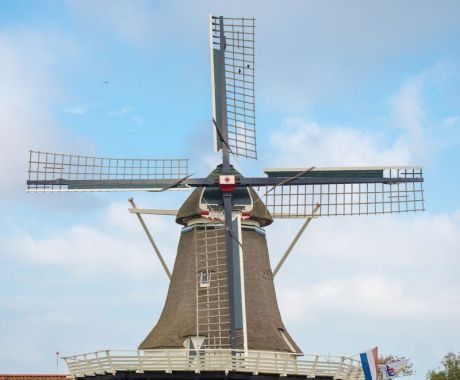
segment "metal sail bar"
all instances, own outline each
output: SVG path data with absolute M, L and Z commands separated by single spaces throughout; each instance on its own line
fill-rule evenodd
M 52 153 L 36 151 L 30 151 L 27 186 L 27 191 L 109 191 L 132 190 L 145 190 L 152 191 L 166 189 L 171 187 L 178 188 L 184 187 L 181 180 L 188 176 L 189 164 L 189 159 L 130 159 L 108 158 Z
M 269 178 L 277 180 L 259 189 L 262 194 L 267 207 L 275 218 L 303 218 L 312 216 L 314 208 L 319 204 L 320 208 L 315 216 L 367 215 L 372 214 L 398 213 L 424 211 L 423 175 L 421 167 L 371 167 L 369 168 L 313 168 L 309 170 L 299 169 L 273 169 L 265 171 Z M 287 178 L 294 178 L 277 187 L 276 182 L 280 183 Z
M 255 25 L 255 18 L 231 18 L 210 16 L 209 24 L 210 34 L 213 105 L 213 111 L 215 142 L 216 151 L 221 150 L 224 143 L 221 138 L 227 138 L 228 146 L 234 155 L 250 158 L 257 159 L 255 119 L 255 69 L 254 55 L 255 47 L 254 43 Z M 228 129 L 228 133 L 226 137 L 224 123 Z M 223 32 L 225 38 L 220 38 Z

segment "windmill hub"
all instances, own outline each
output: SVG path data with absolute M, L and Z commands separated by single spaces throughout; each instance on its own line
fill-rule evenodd
M 214 171 L 209 174 L 208 178 L 217 183 L 219 187 L 199 187 L 195 189 L 180 208 L 176 217 L 176 222 L 185 226 L 192 226 L 198 223 L 218 223 L 222 224 L 224 220 L 224 207 L 222 193 L 228 192 L 232 192 L 232 219 L 234 219 L 237 215 L 241 217 L 243 225 L 250 225 L 260 227 L 265 227 L 272 223 L 273 219 L 269 211 L 256 192 L 252 187 L 235 187 L 236 182 L 244 177 L 231 166 L 231 175 L 221 175 L 222 165 L 219 165 Z M 227 185 L 224 178 L 232 177 L 236 180 L 233 184 Z M 231 189 L 227 188 L 228 185 Z

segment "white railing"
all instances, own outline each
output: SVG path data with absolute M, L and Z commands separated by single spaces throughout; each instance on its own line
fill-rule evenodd
M 351 358 L 338 356 L 305 355 L 300 357 L 287 353 L 264 351 L 238 351 L 209 349 L 198 351 L 191 351 L 183 349 L 156 349 L 154 350 L 132 350 L 128 351 L 108 350 L 66 357 L 64 359 L 72 375 L 76 377 L 90 376 L 110 373 L 114 374 L 118 371 L 128 371 L 140 373 L 147 372 L 157 372 L 172 373 L 176 371 L 188 371 L 198 373 L 209 371 L 236 372 L 250 373 L 254 375 L 261 374 L 271 374 L 283 376 L 296 375 L 311 378 L 318 376 L 326 376 L 341 380 L 364 379 L 360 361 Z

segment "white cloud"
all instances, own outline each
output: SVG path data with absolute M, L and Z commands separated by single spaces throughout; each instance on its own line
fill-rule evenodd
M 120 0 L 100 0 L 89 3 L 78 1 L 69 1 L 68 3 L 73 11 L 85 20 L 103 27 L 111 32 L 115 32 L 119 36 L 126 41 L 141 46 L 147 44 L 151 39 L 158 21 L 154 16 L 150 2 L 142 0 L 131 2 Z
M 322 126 L 313 122 L 306 122 L 300 119 L 289 119 L 284 121 L 280 129 L 272 133 L 270 139 L 271 155 L 266 159 L 281 167 L 342 165 L 347 166 L 356 166 L 406 164 L 411 158 L 405 144 L 399 141 L 387 148 L 382 147 L 381 135 L 355 128 L 334 126 Z
M 435 64 L 419 73 L 408 78 L 404 81 L 398 91 L 391 97 L 389 102 L 392 114 L 388 120 L 400 129 L 401 135 L 400 140 L 404 140 L 412 158 L 421 161 L 430 160 L 433 155 L 447 146 L 455 145 L 460 143 L 459 122 L 459 114 L 436 113 L 436 103 L 432 105 L 432 98 L 434 93 L 443 93 L 448 88 L 458 82 L 458 63 L 447 60 L 439 60 Z M 449 93 L 448 97 L 453 96 Z
M 460 264 L 460 210 L 445 214 L 419 214 L 415 216 L 398 216 L 322 218 L 313 222 L 276 279 L 280 306 L 288 329 L 301 347 L 310 351 L 335 348 L 347 354 L 376 343 L 389 352 L 403 349 L 402 354 L 413 356 L 417 368 L 425 369 L 436 353 L 450 351 L 460 335 L 458 323 L 460 316 L 460 286 L 457 270 Z M 435 154 L 445 147 L 458 143 L 458 115 L 433 114 L 429 103 L 433 94 L 442 91 L 442 82 L 454 77 L 446 70 L 446 64 L 441 62 L 406 79 L 390 98 L 388 112 L 382 122 L 383 133 L 337 125 L 323 125 L 298 118 L 286 119 L 280 129 L 270 135 L 270 154 L 265 160 L 275 167 L 419 164 L 435 159 Z M 299 221 L 276 221 L 276 225 L 267 230 L 273 266 L 288 245 L 287 236 L 293 237 L 299 225 Z M 412 348 L 408 341 L 417 342 Z M 397 127 L 389 130 L 388 125 Z
M 64 111 L 64 112 L 72 114 L 81 115 L 86 114 L 87 110 L 87 108 L 83 106 L 78 106 L 76 107 L 69 108 L 65 110 Z
M 321 353 L 352 354 L 372 345 L 378 345 L 383 355 L 389 353 L 411 356 L 416 368 L 422 374 L 448 351 L 457 349 L 460 332 L 460 283 L 458 279 L 458 269 L 460 265 L 460 210 L 449 214 L 408 216 L 376 216 L 325 218 L 314 220 L 294 249 L 275 279 L 279 305 L 286 327 L 295 340 L 306 352 Z M 295 221 L 277 221 L 267 231 L 272 264 L 276 264 L 281 254 L 287 247 L 300 225 Z
M 135 125 L 139 125 L 139 126 L 144 124 L 144 120 L 143 119 L 139 114 L 135 114 L 132 119 L 133 119 L 133 121 L 137 124 Z
M 78 115 L 83 115 L 87 113 L 91 108 L 98 106 L 98 103 L 93 102 L 89 102 L 77 106 L 71 107 L 64 109 L 64 112 L 67 113 Z
M 416 318 L 420 320 L 443 320 L 453 323 L 460 317 L 460 285 L 456 271 L 460 263 L 460 211 L 444 215 L 421 215 L 417 217 L 399 216 L 322 218 L 313 222 L 278 275 L 280 298 L 288 322 L 300 323 L 306 314 L 315 319 L 315 323 L 320 323 L 321 315 L 326 314 L 355 319 L 375 318 L 379 319 L 392 318 L 383 323 L 389 329 L 397 318 Z M 269 229 L 269 238 L 273 264 L 289 243 L 280 237 L 294 236 L 293 222 L 285 222 Z
M 85 277 L 103 276 L 108 277 L 119 275 L 136 278 L 146 278 L 151 277 L 153 273 L 159 273 L 163 270 L 158 263 L 155 255 L 135 216 L 127 211 L 128 205 L 115 203 L 110 205 L 101 214 L 96 227 L 91 227 L 84 225 L 76 225 L 64 230 L 58 229 L 44 237 L 35 237 L 29 233 L 16 234 L 4 239 L 3 243 L 9 253 L 36 265 L 54 265 L 65 269 L 75 275 Z M 179 237 L 178 229 L 171 228 L 172 220 L 166 220 L 159 217 L 151 219 L 147 216 L 152 235 L 162 243 L 157 242 L 163 255 L 169 260 L 175 256 L 176 245 Z
M 0 89 L 0 158 L 3 163 L 9 163 L 9 165 L 3 165 L 0 175 L 3 191 L 7 194 L 13 193 L 19 187 L 19 182 L 25 179 L 27 156 L 28 150 L 35 146 L 47 146 L 52 145 L 55 138 L 54 122 L 45 109 L 47 105 L 43 99 L 52 97 L 55 90 L 54 84 L 48 76 L 47 68 L 52 65 L 53 57 L 45 50 L 40 49 L 42 36 L 26 32 L 14 36 L 4 33 L 0 33 L 0 81 L 2 85 Z M 31 66 L 29 62 L 35 62 Z
M 60 58 L 68 53 L 70 42 L 59 39 L 52 33 L 39 32 L 35 30 L 16 30 L 12 32 L 0 32 L 0 109 L 0 159 L 4 164 L 0 173 L 1 192 L 5 195 L 16 197 L 24 192 L 18 192 L 18 189 L 24 189 L 27 169 L 28 153 L 29 149 L 40 149 L 45 150 L 65 149 L 69 141 L 78 145 L 89 145 L 76 138 L 69 139 L 68 132 L 58 126 L 52 115 L 52 106 L 60 93 L 59 82 L 56 78 L 56 67 Z
M 453 50 L 447 37 L 459 34 L 459 24 L 455 15 L 459 13 L 459 6 L 453 2 L 446 2 L 442 4 L 426 3 L 418 7 L 414 16 L 414 2 L 398 3 L 367 4 L 359 1 L 359 6 L 351 6 L 345 3 L 326 6 L 322 3 L 314 4 L 303 1 L 291 1 L 288 8 L 276 1 L 256 0 L 250 4 L 246 1 L 219 2 L 208 0 L 189 2 L 173 0 L 155 3 L 142 0 L 134 2 L 98 0 L 93 2 L 69 1 L 70 8 L 85 25 L 89 23 L 96 33 L 101 28 L 129 43 L 161 55 L 170 52 L 169 48 L 191 49 L 202 56 L 202 62 L 207 62 L 207 17 L 209 13 L 225 15 L 231 17 L 247 16 L 257 18 L 257 77 L 259 101 L 273 109 L 304 110 L 316 102 L 326 99 L 339 103 L 356 96 L 357 91 L 365 91 L 370 82 L 380 84 L 382 72 L 390 71 L 398 72 L 408 53 L 418 54 L 432 49 L 447 55 Z
M 424 123 L 426 122 L 426 116 L 423 108 L 422 93 L 424 84 L 426 80 L 426 73 L 422 73 L 406 80 L 402 85 L 399 91 L 391 98 L 390 102 L 394 109 L 400 127 L 406 130 L 419 141 L 423 138 Z
M 456 73 L 452 73 L 452 62 L 440 61 L 427 69 L 406 79 L 389 99 L 388 114 L 384 117 L 380 127 L 381 133 L 369 128 L 349 127 L 341 125 L 323 125 L 298 118 L 285 119 L 281 128 L 270 134 L 270 155 L 266 159 L 280 166 L 304 166 L 341 165 L 346 166 L 357 165 L 361 166 L 372 165 L 397 165 L 420 164 L 431 160 L 436 152 L 448 146 L 460 144 L 459 115 L 435 116 L 428 111 L 425 98 L 434 92 L 441 91 L 443 84 L 455 77 Z M 386 136 L 393 132 L 393 139 L 389 140 Z
M 456 306 L 460 301 L 460 297 L 457 292 L 450 291 L 446 294 L 439 295 L 440 288 L 431 289 L 431 292 L 417 292 L 402 281 L 386 277 L 379 274 L 367 275 L 360 274 L 346 278 L 328 278 L 311 285 L 300 285 L 298 289 L 280 289 L 282 296 L 287 296 L 283 301 L 285 314 L 287 322 L 300 323 L 304 324 L 304 316 L 309 314 L 312 324 L 318 325 L 323 315 L 335 315 L 336 317 L 347 318 L 351 321 L 357 318 L 362 321 L 367 319 L 386 320 L 381 327 L 391 329 L 396 320 L 405 320 L 415 318 L 419 320 L 445 322 L 453 324 L 460 318 L 460 307 Z M 438 312 L 443 309 L 443 313 Z
M 407 79 L 401 86 L 397 93 L 391 97 L 389 101 L 395 122 L 394 124 L 400 129 L 400 134 L 399 141 L 403 141 L 407 151 L 412 159 L 426 160 L 433 152 L 433 145 L 434 141 L 430 139 L 429 118 L 425 110 L 423 97 L 425 88 L 430 75 L 429 69 Z
M 131 113 L 133 111 L 133 107 L 129 106 L 124 106 L 120 108 L 121 109 L 111 111 L 110 110 L 109 115 L 114 116 L 119 116 L 125 114 Z

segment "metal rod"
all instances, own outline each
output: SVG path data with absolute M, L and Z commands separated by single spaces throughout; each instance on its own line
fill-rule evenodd
M 317 204 L 312 212 L 312 216 L 308 218 L 307 219 L 303 225 L 288 248 L 275 268 L 273 272 L 273 277 L 275 277 L 290 253 L 298 241 L 309 224 L 312 220 L 314 215 L 318 210 L 320 206 L 321 205 Z
M 171 274 L 158 248 L 145 223 L 140 213 L 136 213 L 136 215 L 153 248 L 155 251 L 159 260 L 169 279 L 171 280 Z M 128 200 L 134 209 L 138 209 L 135 203 L 133 198 L 129 198 Z

